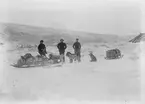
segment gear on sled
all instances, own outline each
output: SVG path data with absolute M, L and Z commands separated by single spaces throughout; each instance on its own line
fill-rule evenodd
M 12 66 L 21 68 L 30 67 L 44 66 L 60 63 L 61 62 L 59 56 L 58 58 L 54 58 L 54 55 L 52 54 L 49 55 L 49 58 L 45 56 L 37 55 L 38 56 L 33 56 L 29 53 L 24 54 L 26 55 L 20 57 L 17 62 L 17 63 L 12 65 Z
M 121 51 L 120 50 L 116 48 L 117 49 L 113 49 L 106 51 L 106 55 L 105 59 L 118 59 L 123 57 L 123 55 L 121 55 Z

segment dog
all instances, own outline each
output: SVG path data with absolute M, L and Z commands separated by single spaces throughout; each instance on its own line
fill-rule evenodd
M 35 58 L 29 53 L 24 54 L 26 55 L 20 57 L 20 58 L 17 62 L 16 66 L 19 67 L 23 66 L 24 65 L 29 65 L 29 64 L 34 62 Z
M 60 55 L 55 55 L 51 53 L 50 55 L 49 53 L 49 61 L 50 59 L 53 64 L 58 63 L 60 63 L 62 60 L 62 56 Z
M 42 65 L 50 63 L 50 62 L 49 58 L 45 56 L 38 55 L 34 57 L 34 62 L 32 62 L 36 65 L 40 65 L 38 64 Z
M 72 63 L 72 62 L 77 60 L 77 55 L 75 54 L 70 53 L 72 52 L 67 52 L 66 55 L 69 59 L 70 63 Z
M 97 58 L 92 54 L 94 53 L 90 52 L 89 55 L 91 59 L 90 62 L 96 62 L 97 60 Z

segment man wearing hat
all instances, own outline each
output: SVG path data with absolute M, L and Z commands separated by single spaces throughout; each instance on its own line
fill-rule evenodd
M 58 51 L 59 49 L 59 54 L 63 56 L 63 62 L 65 62 L 65 56 L 64 58 L 65 50 L 67 47 L 66 43 L 62 42 L 65 40 L 61 39 L 60 40 L 60 41 L 57 45 Z
M 41 40 L 39 46 L 38 47 L 38 51 L 41 56 L 46 56 L 47 52 L 46 51 L 46 46 L 42 43 L 45 41 Z
M 80 60 L 81 57 L 80 53 L 81 49 L 81 45 L 79 41 L 78 42 L 79 39 L 77 37 L 75 44 L 74 42 L 73 47 L 75 54 L 77 55 L 77 59 L 80 63 L 81 59 Z

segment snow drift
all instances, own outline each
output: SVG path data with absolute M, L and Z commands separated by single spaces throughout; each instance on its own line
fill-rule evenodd
M 27 68 L 20 69 L 10 66 L 11 63 L 15 62 L 19 57 L 27 52 L 33 53 L 31 54 L 36 56 L 37 52 L 35 51 L 31 51 L 26 48 L 20 50 L 12 48 L 13 44 L 9 44 L 4 47 L 9 47 L 8 48 L 9 50 L 6 48 L 3 51 L 3 46 L 0 46 L 1 49 L 0 54 L 0 61 L 3 65 L 0 66 L 0 103 L 13 103 L 15 104 L 20 103 L 24 103 L 29 104 L 27 103 L 35 104 L 39 103 L 64 104 L 96 104 L 97 101 L 100 104 L 105 104 L 110 102 L 110 104 L 114 104 L 118 103 L 122 104 L 126 103 L 129 104 L 132 102 L 138 103 L 141 99 L 141 71 L 140 58 L 141 60 L 140 52 L 144 53 L 140 49 L 140 45 L 123 42 L 116 44 L 111 42 L 109 43 L 102 42 L 100 43 L 95 43 L 95 42 L 88 44 L 83 44 L 82 49 L 82 63 L 72 63 L 71 65 L 66 57 L 66 62 L 61 68 L 60 66 L 56 67 L 49 67 Z M 113 48 L 119 48 L 124 56 L 123 58 L 115 60 L 105 60 L 106 51 Z M 49 45 L 47 47 L 48 52 L 58 54 L 58 51 L 55 46 Z M 91 64 L 89 54 L 90 49 L 97 58 L 97 62 L 92 63 Z M 73 52 L 72 46 L 68 46 L 67 51 Z M 129 58 L 135 56 L 138 58 Z

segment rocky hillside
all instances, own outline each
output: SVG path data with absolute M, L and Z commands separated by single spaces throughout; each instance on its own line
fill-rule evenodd
M 62 38 L 64 39 L 66 43 L 71 44 L 75 41 L 76 38 L 79 38 L 81 43 L 88 43 L 92 42 L 99 43 L 108 43 L 112 42 L 114 43 L 124 41 L 128 42 L 129 37 L 121 37 L 116 35 L 112 35 L 100 34 L 90 33 L 79 31 L 64 30 L 51 28 L 41 27 L 31 26 L 18 24 L 8 23 L 4 23 L 0 25 L 3 30 L 3 34 L 6 35 L 8 41 L 12 43 L 27 44 L 39 44 L 39 42 L 42 38 L 45 42 L 45 44 L 50 45 L 54 45 L 59 42 L 60 38 Z

